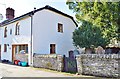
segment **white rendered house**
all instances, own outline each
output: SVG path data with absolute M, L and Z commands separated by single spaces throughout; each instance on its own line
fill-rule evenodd
M 19 53 L 27 54 L 28 58 L 27 57 L 29 65 L 32 65 L 33 54 L 35 53 L 40 54 L 58 54 L 67 55 L 69 51 L 74 49 L 72 38 L 72 33 L 75 29 L 77 25 L 73 18 L 73 17 L 70 16 L 47 5 L 48 6 L 32 11 L 21 16 L 16 18 L 12 18 L 15 16 L 11 13 L 14 13 L 14 11 L 9 12 L 9 10 L 8 9 L 8 14 L 6 13 L 8 20 L 5 21 L 0 24 L 0 52 L 1 60 L 5 59 L 10 61 L 12 62 L 16 59 L 15 55 Z M 12 9 L 10 8 L 9 8 L 10 10 Z M 9 14 L 10 12 L 11 14 L 11 15 Z

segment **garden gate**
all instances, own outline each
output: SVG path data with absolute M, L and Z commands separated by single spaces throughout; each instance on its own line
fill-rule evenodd
M 77 62 L 75 57 L 73 53 L 73 51 L 69 51 L 69 57 L 64 56 L 66 55 L 63 56 L 64 66 L 64 72 L 70 72 L 74 73 L 77 72 Z

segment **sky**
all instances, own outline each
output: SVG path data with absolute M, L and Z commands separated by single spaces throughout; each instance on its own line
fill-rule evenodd
M 74 17 L 74 15 L 73 11 L 69 10 L 68 6 L 66 4 L 66 0 L 0 0 L 0 13 L 3 15 L 4 19 L 3 20 L 7 19 L 5 17 L 6 12 L 6 8 L 10 7 L 14 9 L 15 11 L 15 17 L 18 17 L 35 9 L 33 8 L 36 7 L 36 9 L 43 7 L 46 5 L 50 5 L 50 6 L 55 8 L 65 13 Z

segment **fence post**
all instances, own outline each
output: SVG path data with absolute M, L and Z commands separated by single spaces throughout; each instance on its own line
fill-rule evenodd
M 63 67 L 64 64 L 62 55 L 57 55 L 57 60 L 58 64 L 57 71 L 61 71 L 60 72 L 64 70 L 63 68 L 64 66 Z
M 77 65 L 77 70 L 79 74 L 82 74 L 83 73 L 82 66 L 82 55 L 78 55 L 77 57 L 76 55 Z
M 65 72 L 69 71 L 68 70 L 67 66 L 68 68 L 67 64 L 67 60 L 65 55 L 63 55 L 63 56 L 64 68 L 63 67 L 64 71 Z

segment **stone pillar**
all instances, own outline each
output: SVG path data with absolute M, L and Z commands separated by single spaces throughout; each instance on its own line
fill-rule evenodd
M 77 62 L 77 66 L 78 74 L 82 74 L 82 56 L 81 55 L 77 55 L 76 58 Z
M 10 8 L 9 6 L 6 10 L 6 19 L 9 20 L 14 18 L 14 9 Z
M 118 55 L 118 59 L 119 57 L 118 62 L 118 76 L 120 79 L 120 55 Z
M 63 71 L 63 59 L 62 55 L 57 55 L 57 60 L 58 66 L 57 70 L 59 71 Z
M 74 55 L 73 51 L 69 51 L 69 56 L 70 58 L 74 58 Z

